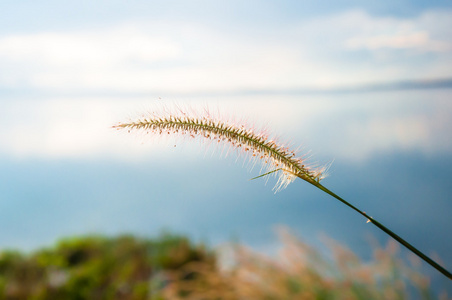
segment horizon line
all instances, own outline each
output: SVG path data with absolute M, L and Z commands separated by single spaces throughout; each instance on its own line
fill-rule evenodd
M 145 96 L 161 97 L 166 96 L 203 97 L 226 96 L 241 96 L 264 95 L 299 95 L 322 94 L 340 94 L 393 91 L 404 90 L 448 89 L 452 89 L 452 76 L 451 78 L 424 80 L 404 80 L 382 83 L 363 84 L 354 86 L 340 86 L 324 88 L 314 87 L 285 88 L 281 89 L 276 88 L 272 89 L 239 89 L 202 91 L 176 92 L 162 90 L 158 91 L 151 91 L 129 92 L 109 90 L 86 89 L 72 90 L 74 89 L 62 90 L 21 88 L 13 89 L 4 88 L 0 87 L 0 95 L 23 95 L 34 94 L 38 96 L 122 96 L 134 97 Z

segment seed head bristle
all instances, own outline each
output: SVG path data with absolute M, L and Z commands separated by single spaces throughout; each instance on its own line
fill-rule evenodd
M 269 138 L 269 134 L 264 131 L 257 131 L 252 128 L 245 125 L 230 121 L 226 123 L 218 118 L 213 118 L 211 114 L 206 109 L 203 116 L 190 115 L 180 110 L 174 113 L 167 111 L 162 115 L 153 114 L 149 116 L 141 118 L 137 120 L 119 124 L 113 127 L 118 129 L 141 130 L 159 135 L 179 134 L 192 137 L 193 138 L 198 137 L 218 143 L 224 142 L 239 153 L 244 153 L 249 154 L 253 162 L 261 161 L 263 169 L 267 172 L 280 175 L 274 188 L 275 192 L 283 189 L 296 178 L 298 177 L 311 183 L 318 183 L 324 176 L 323 169 L 318 169 L 312 170 L 308 167 L 303 157 L 296 157 L 296 151 L 290 151 L 288 147 Z M 276 172 L 271 172 L 275 170 L 279 170 Z

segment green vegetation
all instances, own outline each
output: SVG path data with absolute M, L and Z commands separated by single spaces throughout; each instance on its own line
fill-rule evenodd
M 25 254 L 14 251 L 4 251 L 0 253 L 0 299 L 16 300 L 25 299 L 156 299 L 351 299 L 410 299 L 414 296 L 423 299 L 433 299 L 428 279 L 404 264 L 397 256 L 397 247 L 393 242 L 384 249 L 376 249 L 374 261 L 362 262 L 354 253 L 339 245 L 329 242 L 332 250 L 332 259 L 321 255 L 317 251 L 286 232 L 282 232 L 281 256 L 275 257 L 266 257 L 240 245 L 231 245 L 216 253 L 201 245 L 195 245 L 186 238 L 165 233 L 156 239 L 142 239 L 130 236 L 112 238 L 92 236 L 62 240 L 54 247 Z M 224 264 L 225 252 L 230 259 Z
M 147 299 L 150 292 L 150 280 L 152 276 L 162 270 L 168 271 L 177 269 L 189 262 L 198 261 L 209 264 L 214 262 L 214 256 L 206 251 L 202 246 L 195 247 L 185 238 L 166 234 L 155 240 L 143 240 L 128 236 L 113 238 L 94 236 L 80 238 L 66 239 L 58 243 L 54 248 L 41 250 L 29 255 L 25 255 L 14 251 L 5 251 L 0 254 L 0 299 L 131 299 Z

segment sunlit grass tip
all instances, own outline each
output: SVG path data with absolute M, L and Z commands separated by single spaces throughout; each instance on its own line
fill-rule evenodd
M 277 177 L 277 182 L 274 188 L 275 192 L 283 189 L 297 177 L 312 183 L 317 183 L 325 177 L 326 168 L 316 168 L 308 165 L 304 156 L 297 156 L 297 151 L 289 149 L 288 145 L 280 142 L 266 130 L 260 130 L 243 122 L 232 119 L 214 116 L 207 108 L 200 113 L 190 109 L 185 110 L 178 108 L 166 109 L 158 113 L 152 112 L 137 119 L 117 124 L 112 127 L 120 129 L 139 130 L 151 134 L 163 136 L 170 136 L 175 135 L 180 137 L 199 138 L 220 145 L 226 146 L 240 154 L 246 154 L 254 166 L 257 161 L 261 163 L 264 174 L 255 178 L 273 174 Z

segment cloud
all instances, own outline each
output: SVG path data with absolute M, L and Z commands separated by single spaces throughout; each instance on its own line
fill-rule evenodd
M 95 89 L 110 88 L 114 90 L 118 84 L 124 86 L 124 82 L 129 82 L 132 72 L 132 80 L 140 78 L 142 66 L 177 59 L 180 54 L 180 49 L 176 43 L 164 37 L 157 35 L 149 35 L 137 29 L 133 26 L 126 26 L 118 28 L 88 32 L 41 33 L 28 35 L 8 36 L 0 39 L 0 62 L 12 71 L 8 74 L 0 77 L 5 85 L 16 86 L 23 86 L 23 82 L 35 88 L 68 89 Z
M 292 33 L 295 38 L 291 46 L 303 49 L 304 58 L 308 59 L 316 65 L 313 76 L 324 79 L 323 86 L 351 86 L 407 80 L 432 80 L 440 78 L 450 78 L 452 74 L 452 28 L 452 11 L 427 11 L 416 17 L 404 18 L 373 16 L 362 10 L 351 10 L 302 22 L 293 28 Z
M 443 26 L 447 27 L 452 26 L 452 21 L 442 16 L 446 13 L 440 12 L 429 12 L 416 19 L 409 20 L 385 18 L 384 19 L 374 18 L 365 14 L 359 13 L 355 16 L 363 26 L 359 26 L 351 38 L 345 39 L 344 46 L 349 49 L 353 50 L 362 49 L 373 51 L 384 48 L 389 49 L 414 49 L 423 52 L 446 52 L 452 50 L 452 40 L 449 35 L 442 36 L 438 34 L 436 25 L 439 23 Z M 432 17 L 436 19 L 432 21 Z
M 430 43 L 428 34 L 424 31 L 406 34 L 386 35 L 375 36 L 360 38 L 352 38 L 346 41 L 346 46 L 352 49 L 366 48 L 372 50 L 382 48 L 394 48 L 398 49 L 411 48 L 422 48 Z M 432 49 L 448 49 L 445 47 L 436 47 Z
M 62 31 L 0 36 L 0 86 L 11 89 L 29 88 L 51 91 L 71 91 L 84 92 L 101 91 L 139 93 L 166 93 L 221 92 L 226 91 L 349 86 L 395 80 L 418 79 L 434 79 L 452 76 L 452 20 L 452 11 L 428 11 L 412 19 L 374 17 L 365 12 L 357 10 L 338 13 L 333 15 L 301 20 L 297 23 L 283 24 L 272 30 L 266 27 L 254 32 L 230 32 L 223 28 L 210 27 L 205 24 L 159 20 L 146 22 L 130 22 L 119 25 L 86 31 Z
M 450 36 L 452 22 L 451 19 L 452 11 L 448 10 L 442 11 L 435 10 L 427 11 L 416 17 L 410 18 L 402 18 L 378 16 L 373 16 L 362 10 L 352 10 L 336 14 L 317 18 L 309 21 L 300 23 L 298 29 L 304 36 L 316 41 L 323 40 L 325 36 L 331 38 L 323 42 L 316 45 L 320 46 L 324 44 L 344 49 L 355 48 L 362 46 L 369 49 L 377 49 L 381 47 L 395 48 L 398 49 L 403 48 L 428 47 L 424 50 L 441 52 L 451 48 L 443 49 L 438 49 L 427 45 L 438 43 L 449 46 L 452 46 L 452 39 Z M 371 44 L 367 45 L 365 41 L 370 41 Z
M 163 38 L 148 36 L 131 28 L 120 28 L 120 29 L 103 32 L 92 33 L 88 32 L 78 33 L 40 33 L 31 35 L 13 36 L 1 39 L 0 55 L 6 57 L 15 62 L 24 62 L 42 65 L 62 67 L 75 67 L 81 64 L 85 65 L 106 66 L 110 66 L 114 64 L 130 63 L 135 60 L 144 63 L 150 63 L 177 57 L 179 51 L 178 46 Z
M 38 89 L 90 91 L 94 90 L 136 92 L 163 91 L 176 93 L 197 91 L 224 90 L 252 87 L 262 88 L 271 83 L 273 77 L 282 75 L 292 67 L 294 51 L 286 48 L 236 39 L 226 33 L 217 32 L 198 26 L 183 24 L 172 24 L 147 22 L 143 24 L 128 24 L 114 28 L 84 32 L 45 33 L 5 37 L 0 39 L 0 65 L 11 71 L 0 76 L 0 82 L 3 86 L 16 87 L 30 86 Z

